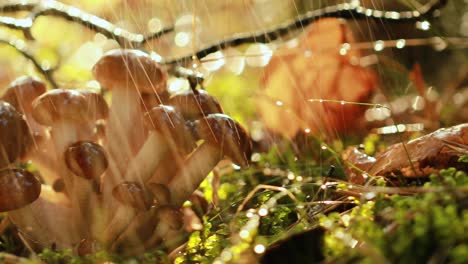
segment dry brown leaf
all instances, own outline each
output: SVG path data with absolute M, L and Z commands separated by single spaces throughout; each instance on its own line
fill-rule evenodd
M 322 132 L 328 135 L 342 132 L 346 132 L 355 127 L 355 120 L 361 115 L 364 107 L 350 104 L 310 102 L 309 99 L 322 99 L 355 102 L 365 102 L 376 85 L 376 76 L 371 70 L 351 63 L 351 61 L 358 61 L 360 54 L 358 50 L 350 49 L 345 56 L 339 53 L 343 43 L 353 43 L 354 41 L 351 30 L 343 20 L 332 18 L 320 19 L 307 29 L 304 35 L 299 38 L 299 43 L 293 52 L 287 47 L 278 49 L 267 67 L 261 81 L 262 88 L 259 95 L 258 104 L 258 110 L 267 128 L 288 137 L 292 137 L 300 130 L 306 130 L 316 134 Z

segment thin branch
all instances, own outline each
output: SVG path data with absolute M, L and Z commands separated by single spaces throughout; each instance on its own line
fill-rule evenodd
M 28 49 L 28 48 L 23 40 L 16 37 L 10 34 L 0 34 L 0 43 L 7 45 L 13 48 L 32 63 L 38 72 L 43 75 L 46 80 L 50 83 L 53 88 L 59 88 L 52 74 L 52 70 L 45 69 L 41 66 L 39 61 L 37 61 L 33 55 Z
M 303 26 L 308 25 L 323 17 L 351 18 L 356 19 L 371 19 L 384 20 L 392 22 L 402 22 L 415 21 L 425 17 L 429 17 L 437 10 L 445 5 L 447 0 L 433 0 L 415 10 L 398 12 L 394 11 L 386 11 L 367 8 L 357 5 L 346 3 L 326 7 L 310 11 L 292 20 L 286 22 L 270 30 L 250 33 L 237 34 L 218 43 L 206 45 L 193 54 L 181 57 L 166 59 L 162 64 L 178 64 L 185 61 L 190 61 L 193 57 L 202 58 L 211 53 L 230 47 L 238 46 L 243 44 L 255 42 L 268 43 L 276 40 L 283 36 L 287 35 Z
M 45 1 L 32 0 L 28 1 L 12 1 L 10 0 L 0 5 L 0 11 L 4 12 L 31 11 L 31 15 L 26 18 L 19 19 L 8 17 L 0 17 L 0 24 L 13 29 L 22 30 L 27 38 L 31 37 L 29 30 L 32 26 L 37 18 L 43 16 L 56 16 L 82 25 L 96 32 L 104 35 L 109 38 L 115 39 L 121 47 L 139 48 L 149 41 L 160 37 L 174 30 L 173 27 L 168 27 L 154 33 L 144 34 L 133 33 L 115 25 L 108 21 L 92 14 L 83 11 L 75 7 L 51 0 Z
M 171 65 L 180 64 L 187 61 L 191 61 L 194 58 L 201 58 L 211 53 L 227 48 L 253 42 L 262 42 L 267 43 L 278 39 L 301 27 L 312 23 L 319 18 L 324 17 L 352 18 L 356 19 L 369 18 L 397 22 L 417 20 L 431 15 L 438 9 L 442 7 L 446 4 L 447 0 L 432 0 L 415 10 L 398 12 L 394 11 L 386 11 L 367 8 L 363 7 L 358 4 L 346 3 L 330 6 L 324 8 L 311 11 L 268 31 L 241 34 L 235 35 L 223 41 L 203 47 L 193 54 L 175 58 L 164 59 L 161 64 Z M 20 1 L 6 0 L 0 7 L 0 11 L 4 12 L 27 11 L 32 11 L 29 17 L 20 19 L 8 17 L 0 17 L 0 25 L 23 31 L 26 38 L 32 39 L 30 29 L 37 18 L 41 16 L 55 16 L 63 18 L 70 21 L 75 22 L 115 40 L 123 47 L 136 48 L 141 48 L 146 42 L 160 37 L 174 30 L 172 27 L 163 29 L 157 32 L 145 35 L 133 33 L 116 26 L 108 21 L 74 7 L 52 0 L 44 1 L 38 0 Z M 180 67 L 176 67 L 171 69 L 177 76 L 191 76 L 196 79 L 204 79 L 196 74 L 192 75 Z

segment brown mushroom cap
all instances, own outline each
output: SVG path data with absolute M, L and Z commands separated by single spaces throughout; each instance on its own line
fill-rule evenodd
M 65 161 L 68 168 L 70 170 L 76 175 L 88 179 L 97 179 L 106 170 L 108 166 L 108 161 L 104 149 L 99 145 L 95 143 L 91 142 L 83 141 L 79 141 L 69 146 L 65 152 Z
M 149 209 L 152 204 L 150 194 L 143 188 L 138 183 L 132 182 L 123 182 L 114 187 L 112 191 L 112 196 L 120 202 L 125 205 L 127 205 L 140 210 L 145 210 Z
M 13 106 L 20 112 L 24 113 L 31 110 L 31 106 L 33 101 L 42 94 L 46 92 L 46 87 L 44 83 L 39 78 L 28 76 L 22 76 L 13 81 L 1 99 L 9 103 Z
M 42 95 L 35 100 L 33 104 L 33 118 L 39 123 L 43 125 L 50 126 L 61 120 L 67 120 L 76 123 L 85 123 L 90 121 L 104 118 L 107 114 L 107 106 L 96 105 L 105 102 L 97 99 L 99 95 L 94 95 L 88 91 L 84 92 L 79 90 L 65 89 L 54 89 Z
M 165 90 L 157 93 L 151 92 L 153 93 L 142 93 L 141 96 L 141 104 L 142 110 L 146 112 L 148 110 L 160 104 L 166 104 L 166 103 L 169 99 L 169 93 Z
M 156 92 L 158 93 L 164 91 L 166 87 L 166 74 L 158 63 L 147 54 L 139 50 L 121 49 L 116 49 L 108 52 L 97 62 L 93 68 L 93 73 L 97 81 L 106 89 L 114 89 L 118 87 L 127 87 L 133 89 L 137 88 L 140 92 L 151 93 Z
M 39 197 L 41 190 L 41 184 L 38 179 L 34 177 L 34 175 L 27 171 L 22 169 L 4 169 L 0 171 L 0 212 L 4 212 L 21 208 L 35 201 Z
M 166 205 L 170 203 L 170 199 L 171 195 L 170 196 L 170 191 L 166 185 L 155 183 L 150 183 L 146 186 L 151 192 L 153 195 L 154 201 L 154 205 L 159 206 Z
M 187 120 L 195 120 L 203 117 L 209 114 L 220 113 L 224 113 L 221 106 L 216 98 L 210 95 L 204 90 L 199 90 L 195 94 L 191 89 L 182 93 L 176 94 L 170 98 L 168 104 L 174 106 L 183 116 Z
M 181 152 L 190 153 L 193 149 L 195 147 L 195 143 L 189 129 L 186 125 L 184 118 L 171 106 L 160 105 L 153 108 L 145 114 L 145 123 L 148 128 L 159 131 L 170 143 L 175 144 Z
M 8 103 L 0 100 L 0 169 L 13 162 L 18 158 L 22 157 L 25 154 L 32 142 L 32 139 L 26 122 L 22 115 L 12 106 Z
M 87 110 L 90 114 L 95 115 L 90 119 L 95 120 L 106 119 L 108 116 L 109 112 L 109 108 L 104 98 L 101 94 L 87 90 L 77 90 L 84 95 L 87 102 Z
M 200 138 L 204 139 L 208 143 L 213 144 L 219 147 L 224 155 L 229 157 L 234 163 L 239 165 L 242 167 L 248 167 L 252 151 L 252 144 L 249 136 L 243 127 L 238 123 L 228 116 L 223 114 L 211 114 L 196 122 L 196 131 Z
M 182 228 L 183 224 L 183 215 L 181 211 L 177 208 L 172 206 L 165 205 L 167 206 L 163 206 L 159 207 L 156 213 L 157 215 L 156 217 L 159 222 L 159 224 L 163 223 L 169 226 L 170 229 L 175 230 Z
M 202 218 L 202 216 L 206 214 L 208 212 L 209 208 L 209 204 L 205 197 L 204 197 L 203 193 L 199 191 L 195 191 L 190 197 L 189 200 L 192 204 L 192 206 L 191 206 L 193 210 L 197 215 L 198 217 Z

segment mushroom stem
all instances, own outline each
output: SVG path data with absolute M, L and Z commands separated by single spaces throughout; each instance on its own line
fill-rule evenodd
M 82 133 L 79 137 L 80 124 L 75 124 L 69 121 L 61 121 L 52 126 L 53 137 L 57 156 L 59 170 L 64 181 L 66 192 L 69 196 L 73 206 L 74 218 L 71 220 L 80 223 L 84 223 L 91 220 L 90 203 L 98 198 L 93 193 L 92 183 L 88 180 L 76 177 L 68 170 L 63 156 L 68 146 L 78 141 L 80 137 L 85 138 L 91 137 L 90 136 Z M 80 234 L 87 236 L 89 232 L 87 225 L 74 224 Z
M 143 119 L 143 115 L 140 108 L 140 96 L 138 90 L 131 88 L 114 88 L 112 94 L 112 101 L 110 109 L 109 120 L 107 124 L 106 133 L 107 147 L 110 155 L 117 165 L 122 176 L 123 175 L 128 166 L 130 159 L 137 153 L 144 142 L 145 138 L 145 131 Z
M 161 161 L 165 155 L 169 148 L 162 134 L 156 131 L 152 131 L 143 146 L 140 150 L 137 155 L 130 163 L 127 171 L 124 177 L 124 180 L 129 181 L 134 181 L 138 182 L 142 185 L 147 182 L 149 178 L 153 175 Z
M 171 206 L 180 207 L 184 201 L 188 200 L 191 195 L 198 187 L 208 174 L 217 164 L 222 158 L 222 152 L 220 148 L 212 144 L 206 142 L 199 147 L 188 157 L 180 171 L 176 175 L 169 184 L 169 190 L 171 190 Z
M 150 210 L 143 212 L 138 213 L 135 217 L 127 227 L 118 237 L 113 243 L 110 250 L 120 252 L 123 248 L 126 252 L 126 248 L 130 248 L 136 245 L 143 245 L 145 240 L 149 239 L 157 224 L 155 219 L 156 207 L 152 207 Z
M 43 185 L 39 198 L 28 206 L 9 212 L 8 217 L 20 230 L 24 230 L 34 241 L 38 241 L 41 246 L 49 247 L 53 244 L 57 245 L 61 249 L 71 248 L 79 239 L 77 234 L 72 227 L 70 220 L 72 217 L 72 213 L 71 209 L 67 203 L 67 198 L 62 194 L 54 192 L 49 186 Z
M 129 206 L 119 206 L 116 211 L 112 219 L 108 224 L 106 229 L 104 230 L 103 235 L 101 239 L 104 245 L 108 245 L 112 244 L 119 235 L 124 231 L 134 218 L 137 214 L 137 210 Z
M 106 148 L 109 159 L 109 171 L 103 175 L 102 182 L 103 203 L 111 209 L 107 211 L 110 220 L 116 211 L 117 212 L 112 193 L 113 188 L 118 184 L 124 180 L 125 171 L 129 168 L 130 159 L 136 154 L 143 143 L 145 138 L 145 132 L 142 112 L 139 105 L 140 103 L 139 94 L 136 88 L 115 87 L 112 91 L 112 100 L 109 112 L 109 117 L 106 128 Z
M 48 185 L 52 185 L 60 176 L 56 170 L 57 168 L 57 156 L 55 152 L 54 146 L 50 137 L 49 133 L 44 133 L 41 142 L 34 142 L 34 144 L 26 155 L 24 159 L 25 161 L 30 160 L 40 173 L 41 179 Z
M 166 185 L 170 182 L 179 169 L 183 166 L 184 160 L 184 155 L 180 153 L 171 152 L 166 154 L 160 162 L 152 176 L 148 179 L 146 183 L 154 183 Z

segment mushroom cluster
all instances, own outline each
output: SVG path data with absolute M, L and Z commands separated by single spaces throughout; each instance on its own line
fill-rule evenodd
M 227 157 L 241 167 L 248 167 L 252 148 L 250 138 L 242 126 L 224 113 L 217 100 L 202 90 L 195 90 L 169 96 L 166 87 L 167 73 L 158 63 L 145 53 L 137 50 L 120 49 L 107 52 L 96 64 L 93 69 L 94 76 L 104 89 L 111 91 L 110 108 L 102 95 L 88 90 L 68 89 L 47 90 L 42 80 L 30 77 L 22 77 L 13 82 L 2 97 L 0 103 L 0 212 L 6 212 L 25 241 L 34 248 L 74 249 L 77 254 L 84 255 L 92 252 L 99 248 L 125 255 L 134 255 L 159 245 L 169 248 L 177 246 L 184 231 L 182 204 L 190 199 L 199 185 L 220 160 Z M 33 169 L 26 170 L 19 167 L 21 162 L 29 162 Z

